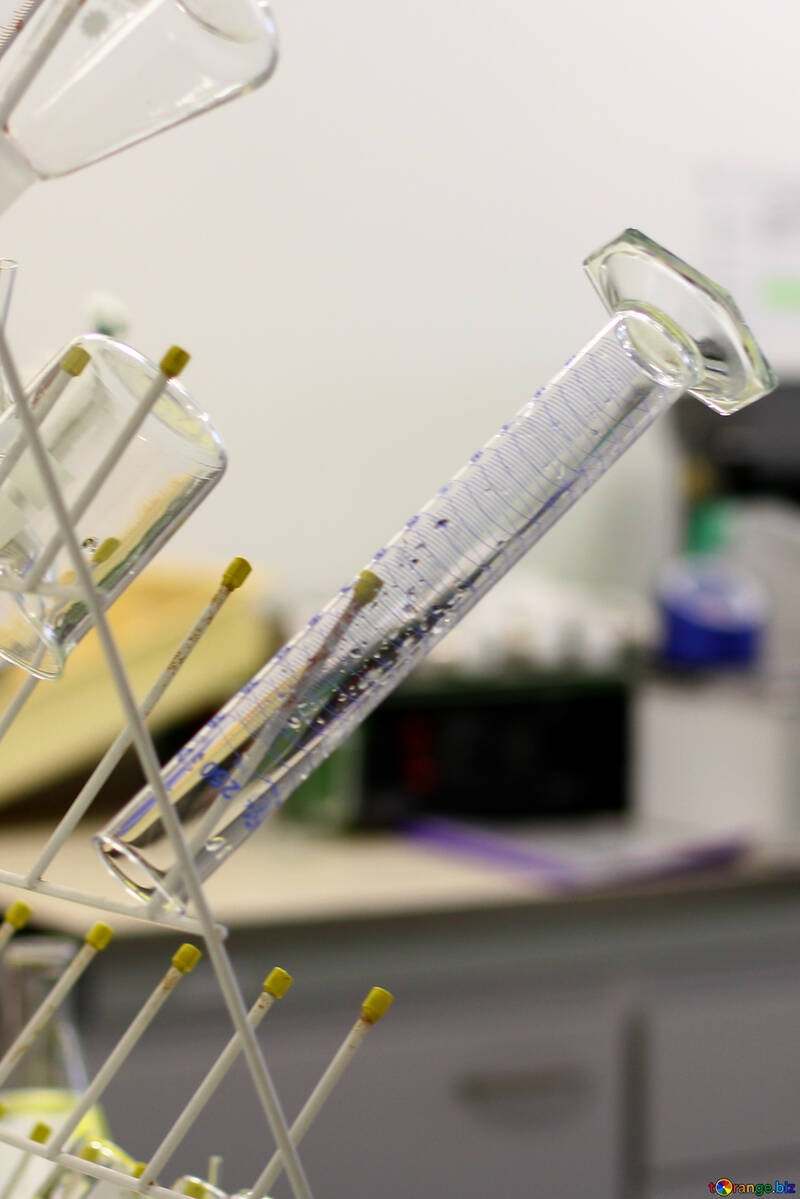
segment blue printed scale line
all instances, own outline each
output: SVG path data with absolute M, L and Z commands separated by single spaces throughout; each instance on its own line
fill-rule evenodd
M 200 878 L 207 878 L 412 670 L 417 663 L 671 405 L 687 391 L 721 413 L 737 410 L 771 390 L 776 380 L 731 299 L 718 286 L 638 232 L 629 230 L 587 259 L 588 272 L 613 315 L 596 336 L 441 489 L 328 605 L 206 724 L 163 771 L 165 785 L 185 831 Z M 96 841 L 106 863 L 131 891 L 156 909 L 166 904 L 182 912 L 187 899 L 152 794 L 145 787 L 99 835 Z

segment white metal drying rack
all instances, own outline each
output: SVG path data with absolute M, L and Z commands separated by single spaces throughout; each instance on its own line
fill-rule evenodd
M 80 795 L 49 839 L 36 862 L 26 875 L 0 870 L 0 883 L 35 894 L 46 894 L 111 914 L 120 914 L 172 930 L 189 931 L 203 939 L 268 1126 L 283 1161 L 295 1199 L 310 1199 L 311 1191 L 269 1071 L 248 1015 L 225 942 L 228 931 L 215 921 L 180 824 L 164 788 L 157 754 L 143 714 L 139 709 L 115 639 L 106 616 L 104 602 L 94 586 L 76 531 L 54 472 L 7 341 L 5 329 L 0 326 L 0 368 L 75 573 L 77 585 L 91 615 L 128 724 L 127 731 L 157 803 L 166 832 L 180 866 L 195 917 L 148 911 L 137 902 L 115 901 L 75 888 L 55 885 L 43 877 L 45 867 L 55 858 L 85 810 Z M 117 1182 L 122 1189 L 166 1199 L 179 1193 L 152 1182 L 148 1183 L 10 1132 L 0 1127 L 0 1141 L 96 1178 Z M 168 353 L 141 406 L 148 411 L 175 372 L 175 364 Z M 17 715 L 37 682 L 29 677 L 12 703 L 11 718 Z M 52 584 L 36 589 L 51 596 L 55 589 Z M 0 589 L 20 590 L 15 582 L 9 588 L 0 577 Z M 74 586 L 63 589 L 74 596 Z
M 41 893 L 115 915 L 123 915 L 168 929 L 194 933 L 203 939 L 224 1000 L 270 1132 L 281 1156 L 295 1199 L 311 1199 L 311 1191 L 262 1052 L 255 1036 L 225 943 L 228 931 L 214 919 L 180 824 L 163 783 L 155 746 L 137 702 L 104 608 L 104 602 L 94 585 L 67 507 L 8 344 L 4 327 L 0 327 L 0 368 L 41 481 L 77 579 L 78 588 L 90 612 L 127 721 L 127 731 L 156 800 L 164 826 L 184 877 L 195 916 L 150 911 L 134 901 L 112 900 L 75 888 L 55 885 L 43 878 L 44 869 L 52 862 L 88 806 L 79 796 L 46 844 L 27 875 L 0 870 L 0 883 L 34 894 Z M 62 1150 L 21 1137 L 0 1126 L 0 1141 L 98 1179 L 118 1182 L 123 1192 L 150 1194 L 161 1199 L 175 1197 L 180 1193 L 76 1157 Z M 148 412 L 177 370 L 173 350 L 163 359 L 160 371 L 139 406 Z M 6 731 L 37 683 L 30 676 L 12 702 Z M 51 584 L 27 590 L 53 595 L 55 587 Z M 8 586 L 0 576 L 0 590 L 19 590 L 17 583 Z M 74 585 L 64 590 L 74 596 Z

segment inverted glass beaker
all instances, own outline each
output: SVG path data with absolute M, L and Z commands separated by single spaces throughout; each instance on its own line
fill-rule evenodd
M 220 479 L 227 463 L 222 445 L 208 417 L 196 406 L 180 383 L 172 379 L 74 524 L 96 587 L 108 604 L 118 597 Z M 74 584 L 74 572 L 35 462 L 22 436 L 18 414 L 13 405 L 0 415 L 0 655 L 41 678 L 58 678 L 67 656 L 92 625 L 84 598 L 2 590 L 3 579 L 21 586 L 42 574 L 44 582 Z M 73 507 L 120 431 L 159 373 L 159 367 L 126 344 L 93 333 L 77 339 L 38 375 L 27 390 L 35 419 L 68 508 Z M 63 367 L 77 359 L 80 370 L 76 375 Z

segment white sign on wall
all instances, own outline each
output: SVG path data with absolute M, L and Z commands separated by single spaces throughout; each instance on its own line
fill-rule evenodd
M 800 380 L 800 175 L 736 166 L 703 169 L 699 174 L 701 212 L 701 243 L 699 259 L 704 268 L 732 294 L 776 372 L 786 381 Z

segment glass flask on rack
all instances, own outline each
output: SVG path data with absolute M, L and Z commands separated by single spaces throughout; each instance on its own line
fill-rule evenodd
M 135 1193 L 121 1184 L 88 1176 L 67 1167 L 53 1169 L 51 1164 L 50 1175 L 35 1194 L 31 1193 L 31 1199 L 131 1199 Z M 117 1171 L 132 1178 L 135 1177 L 134 1162 L 123 1150 L 109 1141 L 99 1138 L 84 1139 L 72 1152 L 76 1157 Z M 13 1195 L 10 1199 L 28 1199 L 20 1195 Z
M 0 1092 L 0 1127 L 26 1137 L 39 1121 L 55 1128 L 72 1111 L 77 1096 L 87 1089 L 88 1081 L 69 997 L 35 1039 Z M 0 969 L 0 1026 L 3 1052 L 24 1028 L 77 952 L 74 943 L 67 939 L 44 937 L 17 937 L 6 949 Z M 32 1156 L 24 1176 L 24 1184 L 31 1195 L 52 1170 L 52 1163 Z M 103 1136 L 107 1130 L 102 1111 L 97 1106 L 87 1116 L 76 1131 L 76 1138 Z M 0 1142 L 0 1178 L 10 1177 L 23 1155 L 21 1151 Z
M 173 1183 L 171 1189 L 191 1199 L 228 1199 L 227 1194 L 215 1185 L 204 1181 L 196 1176 L 183 1175 Z
M 73 171 L 258 87 L 270 77 L 277 62 L 277 32 L 267 0 L 0 0 L 0 187 L 0 212 L 31 182 Z
M 214 427 L 177 380 L 171 379 L 107 476 L 94 487 L 90 481 L 160 371 L 158 366 L 127 345 L 98 333 L 79 337 L 33 381 L 26 393 L 68 509 L 75 514 L 74 524 L 95 585 L 107 605 L 112 604 L 222 477 L 227 461 Z M 92 625 L 84 597 L 33 593 L 39 582 L 72 585 L 76 579 L 37 467 L 23 438 L 17 411 L 12 403 L 0 416 L 0 577 L 32 591 L 0 591 L 0 655 L 40 678 L 57 678 L 67 656 Z
M 208 878 L 366 717 L 415 665 L 679 397 L 688 392 L 721 413 L 733 412 L 773 389 L 776 380 L 731 298 L 713 282 L 639 232 L 630 229 L 588 258 L 586 267 L 612 316 L 598 334 L 449 481 L 324 609 L 210 720 L 162 770 L 163 785 L 185 832 L 199 879 Z M 139 898 L 184 909 L 188 895 L 151 788 L 146 786 L 95 839 L 108 865 Z

